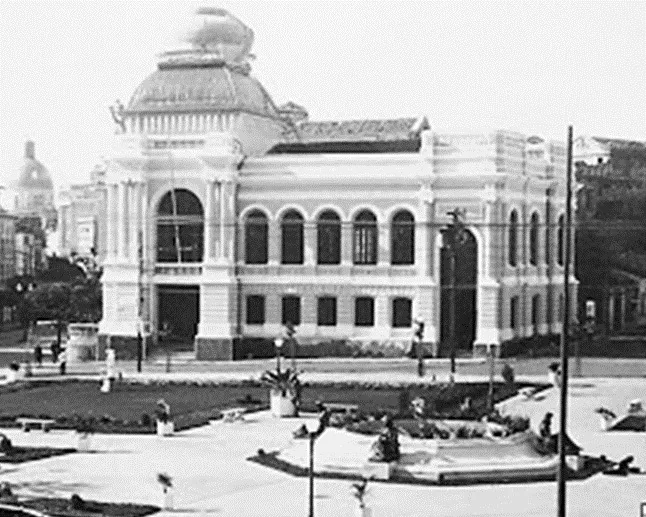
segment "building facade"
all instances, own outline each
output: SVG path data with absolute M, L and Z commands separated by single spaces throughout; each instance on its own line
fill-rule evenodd
M 106 218 L 106 192 L 104 180 L 106 165 L 102 163 L 94 168 L 91 173 L 90 183 L 72 185 L 67 189 L 60 192 L 58 207 L 58 253 L 64 256 L 77 255 L 81 257 L 89 257 L 95 255 L 102 261 L 105 257 L 105 239 L 107 223 Z
M 302 346 L 337 340 L 376 344 L 391 353 L 408 349 L 414 317 L 425 321 L 425 341 L 438 353 L 447 354 L 449 290 L 448 257 L 441 232 L 451 221 L 450 211 L 461 209 L 467 229 L 455 267 L 457 346 L 469 350 L 498 345 L 513 339 L 560 332 L 564 304 L 563 281 L 565 190 L 565 150 L 562 144 L 506 131 L 467 135 L 449 135 L 433 131 L 425 118 L 311 123 L 305 110 L 292 103 L 277 108 L 260 83 L 250 75 L 249 55 L 254 32 L 224 10 L 199 10 L 197 28 L 190 37 L 191 49 L 164 53 L 156 70 L 138 87 L 126 108 L 112 111 L 119 128 L 106 176 L 107 206 L 106 254 L 103 279 L 104 318 L 100 325 L 100 339 L 111 341 L 121 355 L 133 355 L 142 321 L 153 335 L 162 326 L 193 343 L 198 358 L 233 358 L 235 337 L 278 337 L 286 321 L 295 324 Z

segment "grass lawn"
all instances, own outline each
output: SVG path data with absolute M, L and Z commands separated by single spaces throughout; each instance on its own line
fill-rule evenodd
M 248 397 L 258 402 L 255 407 L 268 406 L 268 388 L 257 383 L 246 383 L 234 385 L 155 384 L 116 383 L 110 393 L 100 393 L 98 382 L 70 380 L 53 382 L 39 381 L 0 387 L 0 426 L 13 426 L 16 418 L 22 416 L 56 419 L 54 427 L 68 428 L 73 426 L 74 417 L 91 415 L 102 422 L 98 432 L 154 432 L 152 423 L 141 424 L 143 415 L 153 416 L 157 401 L 162 398 L 169 404 L 176 429 L 183 429 L 207 423 L 209 419 L 217 418 L 221 409 L 243 405 L 241 400 Z M 442 416 L 460 416 L 459 407 L 466 396 L 471 398 L 474 416 L 483 411 L 486 404 L 487 384 L 475 384 L 437 385 L 425 387 L 413 386 L 407 389 L 382 386 L 378 387 L 355 384 L 305 385 L 302 404 L 303 409 L 313 408 L 316 401 L 358 404 L 361 412 L 371 413 L 387 411 L 396 413 L 416 396 L 423 395 L 432 412 Z M 501 400 L 515 394 L 515 389 L 499 383 L 495 391 L 495 400 Z

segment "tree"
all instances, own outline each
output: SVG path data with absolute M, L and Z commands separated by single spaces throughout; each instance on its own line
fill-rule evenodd
M 37 286 L 34 290 L 27 293 L 25 300 L 27 313 L 29 316 L 29 321 L 44 319 L 56 321 L 57 327 L 57 342 L 60 347 L 62 328 L 67 321 L 68 323 L 71 312 L 71 306 L 70 304 L 72 289 L 69 284 L 61 282 L 56 283 L 42 284 Z

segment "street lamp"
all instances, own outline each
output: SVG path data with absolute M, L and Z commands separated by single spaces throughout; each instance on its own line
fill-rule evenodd
M 296 371 L 296 354 L 295 350 L 296 344 L 296 338 L 294 337 L 296 330 L 292 322 L 288 320 L 285 324 L 285 334 L 290 346 L 291 366 L 293 371 Z
M 423 342 L 424 326 L 424 322 L 421 318 L 416 318 L 414 322 L 414 333 L 413 340 L 415 347 L 417 358 L 417 371 L 419 377 L 423 377 L 425 373 Z
M 319 418 L 319 424 L 317 429 L 313 431 L 308 430 L 306 426 L 305 428 L 309 442 L 309 496 L 308 500 L 309 504 L 309 508 L 308 517 L 314 517 L 314 445 L 317 438 L 320 437 L 327 427 L 329 422 L 330 414 L 324 407 L 322 413 Z
M 449 332 L 450 362 L 451 380 L 453 380 L 456 372 L 456 296 L 457 256 L 462 246 L 466 242 L 467 234 L 463 220 L 464 216 L 464 211 L 457 208 L 446 214 L 452 216 L 452 221 L 445 229 L 441 230 L 443 238 L 443 246 L 447 250 L 449 257 Z
M 279 337 L 274 340 L 274 342 L 276 349 L 277 371 L 280 372 L 280 367 L 281 349 L 284 343 L 284 339 L 281 337 Z

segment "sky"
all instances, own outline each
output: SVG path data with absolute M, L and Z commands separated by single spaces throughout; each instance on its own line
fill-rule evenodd
M 307 108 L 311 120 L 331 120 L 426 116 L 434 130 L 442 132 L 475 132 L 502 128 L 564 141 L 570 123 L 579 134 L 646 140 L 646 0 L 634 1 L 497 2 L 475 1 L 378 2 L 374 1 L 223 1 L 101 0 L 49 1 L 1 0 L 0 5 L 0 186 L 16 181 L 27 137 L 36 141 L 36 157 L 47 166 L 57 186 L 88 181 L 90 171 L 102 156 L 108 157 L 115 127 L 107 108 L 118 99 L 127 104 L 135 89 L 156 67 L 158 53 L 181 46 L 196 9 L 204 5 L 224 7 L 255 31 L 253 72 L 278 104 L 291 100 Z

